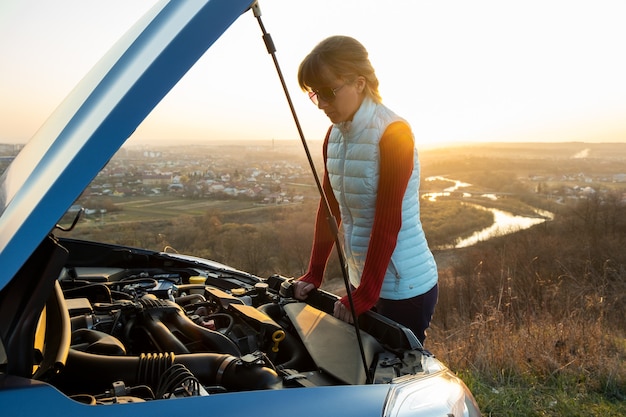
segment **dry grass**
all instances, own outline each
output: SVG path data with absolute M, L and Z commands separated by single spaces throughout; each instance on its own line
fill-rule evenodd
M 597 322 L 585 322 L 578 320 L 555 322 L 548 319 L 538 320 L 523 327 L 515 328 L 502 313 L 495 311 L 488 315 L 480 315 L 467 326 L 445 331 L 434 325 L 429 332 L 428 348 L 453 369 L 468 369 L 478 372 L 484 381 L 496 386 L 507 383 L 512 377 L 519 382 L 554 381 L 559 377 L 565 377 L 585 384 L 587 389 L 600 392 L 605 390 L 610 391 L 626 381 L 626 340 L 623 336 L 608 333 L 606 327 Z
M 460 374 L 466 376 L 488 414 L 499 415 L 530 415 L 621 415 L 626 411 L 626 256 L 622 253 L 626 232 L 614 233 L 616 224 L 609 233 L 592 226 L 573 211 L 562 214 L 559 221 L 454 253 L 440 271 L 440 299 L 426 343 L 428 349 Z M 536 395 L 536 402 L 524 397 Z M 502 391 L 515 394 L 503 397 Z M 607 222 L 593 221 L 597 226 Z M 575 403 L 586 405 L 576 409 Z M 549 406 L 555 402 L 561 407 Z

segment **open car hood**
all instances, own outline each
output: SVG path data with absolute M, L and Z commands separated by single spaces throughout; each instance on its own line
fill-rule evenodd
M 255 2 L 250 0 L 164 0 L 155 5 L 86 76 L 23 149 L 0 178 L 0 298 L 0 402 L 6 415 L 116 416 L 201 414 L 258 415 L 344 415 L 348 403 L 354 416 L 477 416 L 479 411 L 467 386 L 422 346 L 410 330 L 371 310 L 361 315 L 354 327 L 332 316 L 337 296 L 318 289 L 305 302 L 293 298 L 292 279 L 275 274 L 266 279 L 203 258 L 54 236 L 52 232 L 57 222 L 149 113 L 220 35 Z M 358 363 L 356 346 L 359 333 L 362 338 L 362 363 Z
M 17 156 L 0 179 L 0 264 L 4 268 L 0 277 L 0 291 L 7 284 L 71 205 L 150 112 L 179 80 L 236 19 L 255 2 L 249 0 L 204 0 L 200 1 L 160 1 L 119 40 L 69 95 Z

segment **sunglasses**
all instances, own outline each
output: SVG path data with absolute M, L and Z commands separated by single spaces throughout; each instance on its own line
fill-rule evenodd
M 318 89 L 313 89 L 308 93 L 309 97 L 314 104 L 318 105 L 320 99 L 327 103 L 331 103 L 335 100 L 337 92 L 346 85 L 345 82 L 344 84 L 336 88 L 327 87 L 323 87 Z

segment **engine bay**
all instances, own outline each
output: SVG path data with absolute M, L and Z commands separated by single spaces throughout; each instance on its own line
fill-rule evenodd
M 71 341 L 65 365 L 47 381 L 72 398 L 88 404 L 119 403 L 215 394 L 238 391 L 389 382 L 404 375 L 420 373 L 422 356 L 429 354 L 414 343 L 402 327 L 372 312 L 360 316 L 362 346 L 368 369 L 360 361 L 354 326 L 332 317 L 332 305 L 338 297 L 318 290 L 306 303 L 292 298 L 291 279 L 276 275 L 263 279 L 237 270 L 215 266 L 208 261 L 155 253 L 137 253 L 129 249 L 107 248 L 105 267 L 96 266 L 75 256 L 86 249 L 74 241 L 68 241 L 70 256 L 57 281 L 60 287 L 71 325 Z

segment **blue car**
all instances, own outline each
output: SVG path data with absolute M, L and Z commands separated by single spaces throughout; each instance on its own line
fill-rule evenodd
M 66 238 L 57 223 L 152 109 L 235 20 L 256 5 L 249 0 L 176 0 L 160 2 L 142 18 L 81 82 L 1 175 L 0 184 L 0 408 L 2 416 L 189 416 L 208 415 L 253 416 L 480 416 L 472 395 L 460 379 L 422 347 L 410 330 L 371 311 L 361 316 L 356 327 L 331 316 L 336 295 L 320 290 L 304 302 L 294 299 L 290 279 L 279 275 L 263 278 L 212 261 L 191 256 Z

